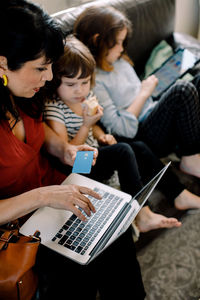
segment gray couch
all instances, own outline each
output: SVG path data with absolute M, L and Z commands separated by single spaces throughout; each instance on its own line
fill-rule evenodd
M 53 15 L 57 19 L 66 35 L 72 32 L 74 21 L 84 8 L 95 4 L 110 5 L 125 12 L 132 22 L 133 26 L 133 34 L 129 44 L 128 53 L 134 62 L 135 68 L 139 76 L 143 73 L 144 67 L 149 56 L 153 48 L 162 40 L 166 40 L 174 49 L 178 46 L 183 46 L 189 49 L 196 54 L 200 54 L 200 42 L 196 39 L 188 35 L 174 32 L 175 16 L 175 0 L 99 0 L 61 11 Z M 166 198 L 157 190 L 152 196 L 152 209 L 155 211 L 160 212 L 168 216 L 181 216 L 183 212 L 178 211 L 174 208 L 169 206 Z M 187 185 L 188 189 L 200 195 L 199 179 L 181 173 L 178 169 L 178 160 L 173 157 L 168 157 L 166 160 L 172 159 L 174 170 L 180 178 L 181 181 Z M 141 235 L 136 247 L 140 248 L 150 240 L 159 234 L 159 230 Z M 198 64 L 193 70 L 194 74 L 200 69 Z
M 128 46 L 128 53 L 133 60 L 137 71 L 139 75 L 142 73 L 145 64 L 153 48 L 162 40 L 166 40 L 171 44 L 174 49 L 180 45 L 188 48 L 195 53 L 200 53 L 200 42 L 196 39 L 188 35 L 174 32 L 175 16 L 175 0 L 101 0 L 97 0 L 82 5 L 61 11 L 53 15 L 60 23 L 65 35 L 72 32 L 73 25 L 76 18 L 82 11 L 86 7 L 100 3 L 103 5 L 110 5 L 125 12 L 133 24 L 133 34 Z

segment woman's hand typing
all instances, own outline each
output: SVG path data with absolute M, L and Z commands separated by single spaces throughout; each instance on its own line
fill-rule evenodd
M 52 185 L 34 189 L 14 197 L 6 199 L 2 199 L 0 202 L 0 225 L 5 224 L 11 221 L 26 215 L 30 213 L 39 208 L 47 206 L 54 208 L 60 209 L 64 209 L 68 210 L 72 212 L 79 218 L 84 221 L 86 218 L 77 207 L 82 208 L 85 213 L 89 216 L 96 211 L 90 200 L 84 195 L 89 195 L 101 200 L 101 196 L 89 188 L 76 185 Z
M 70 211 L 76 215 L 80 219 L 85 222 L 86 218 L 81 212 L 78 208 L 82 208 L 85 213 L 89 216 L 95 212 L 95 208 L 92 204 L 90 200 L 84 195 L 86 194 L 92 196 L 98 199 L 101 199 L 101 196 L 92 190 L 86 187 L 75 185 L 56 185 L 52 186 L 44 187 L 38 189 L 39 198 L 42 204 L 41 206 L 47 206 L 59 209 L 65 209 Z

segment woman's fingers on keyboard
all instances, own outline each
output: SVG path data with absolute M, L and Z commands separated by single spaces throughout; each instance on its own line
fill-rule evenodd
M 87 194 L 100 199 L 101 198 L 98 194 L 87 188 L 81 187 L 79 187 L 79 193 L 78 193 L 76 198 L 74 202 L 74 208 L 75 208 L 73 212 L 77 215 L 77 217 L 81 219 L 82 220 L 86 220 L 86 219 L 79 209 L 78 210 L 77 206 L 83 210 L 87 216 L 91 216 L 91 212 L 95 213 L 96 211 L 94 206 L 87 196 L 83 195 L 86 194 Z
M 101 199 L 102 197 L 97 193 L 91 189 L 81 186 L 74 186 L 76 191 L 74 191 L 73 199 L 71 202 L 70 209 L 77 217 L 83 221 L 86 221 L 86 218 L 79 208 L 80 208 L 84 211 L 87 216 L 91 216 L 91 212 L 95 213 L 96 211 L 94 206 L 90 200 L 86 195 L 91 196 L 97 199 Z
M 80 209 L 77 208 L 77 206 L 83 210 L 87 216 L 91 217 L 91 210 L 94 214 L 96 212 L 95 208 L 92 204 L 87 197 L 83 196 L 82 195 L 81 199 L 76 200 L 76 204 L 75 202 L 73 209 L 72 207 L 72 212 L 79 218 L 83 221 L 85 221 L 87 220 L 83 213 L 82 213 Z
M 91 214 L 91 210 L 94 214 L 95 210 L 96 212 L 95 208 L 91 202 L 86 196 L 82 195 L 81 195 L 80 199 L 79 199 L 77 204 L 78 204 L 79 207 L 83 209 L 88 216 L 92 215 Z
M 81 212 L 78 208 L 74 206 L 71 210 L 81 221 L 86 221 L 87 219 Z
M 80 208 L 83 208 L 85 212 L 88 213 L 85 210 L 86 208 L 87 210 L 87 206 L 88 206 L 91 211 L 94 212 L 96 211 L 95 208 L 91 202 L 87 197 L 88 196 L 86 196 L 82 194 L 86 194 L 98 199 L 101 199 L 102 198 L 99 194 L 92 190 L 88 188 L 84 187 L 80 187 L 81 199 L 84 203 L 81 205 L 85 206 Z M 86 207 L 85 204 L 87 204 L 87 205 Z
M 100 199 L 102 198 L 100 195 L 91 189 L 86 187 L 81 186 L 79 187 L 80 189 L 79 188 L 80 193 L 89 195 L 95 198 Z

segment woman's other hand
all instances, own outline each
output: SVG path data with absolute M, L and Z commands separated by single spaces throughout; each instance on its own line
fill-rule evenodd
M 64 155 L 62 162 L 71 166 L 73 166 L 74 162 L 77 152 L 78 151 L 94 151 L 93 160 L 92 166 L 93 165 L 95 165 L 97 156 L 98 156 L 98 150 L 96 148 L 92 147 L 89 146 L 84 144 L 82 145 L 78 145 L 78 146 L 67 143 L 65 143 L 64 151 L 63 155 Z

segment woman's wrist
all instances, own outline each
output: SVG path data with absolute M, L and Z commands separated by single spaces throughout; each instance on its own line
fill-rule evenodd
M 41 208 L 46 206 L 50 206 L 50 202 L 49 201 L 50 197 L 48 197 L 48 194 L 45 187 L 39 187 L 41 188 L 36 188 L 38 189 L 33 190 L 34 194 L 33 196 L 36 200 L 36 205 L 37 207 L 35 209 Z

